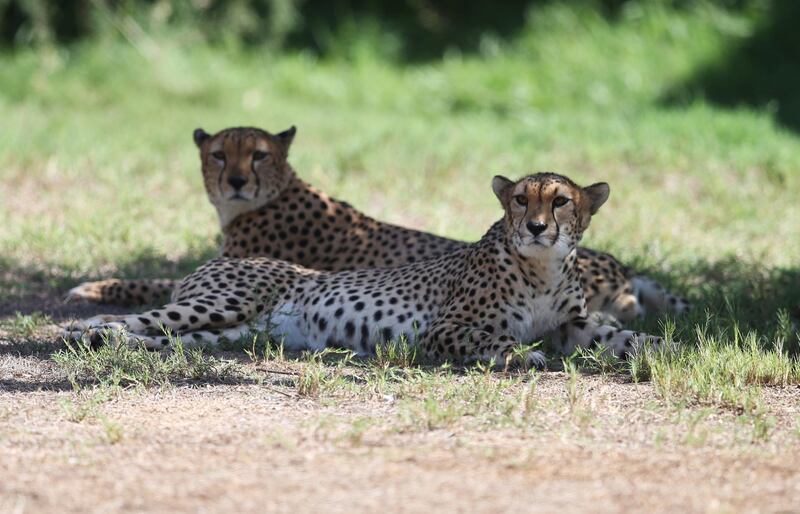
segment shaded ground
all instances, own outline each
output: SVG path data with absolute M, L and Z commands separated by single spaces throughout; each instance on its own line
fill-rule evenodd
M 99 306 L 82 303 L 66 303 L 62 300 L 68 290 L 81 282 L 114 275 L 129 278 L 179 278 L 185 276 L 201 264 L 217 256 L 217 249 L 209 246 L 197 252 L 174 259 L 146 253 L 130 255 L 122 262 L 106 270 L 95 270 L 96 276 L 85 276 L 59 269 L 35 267 L 21 264 L 0 255 L 0 320 L 17 312 L 24 314 L 38 312 L 59 320 L 89 316 L 102 312 L 115 313 L 129 311 L 110 305 Z
M 797 21 L 800 16 L 800 4 L 791 0 L 775 0 L 764 3 L 766 15 L 754 32 L 731 40 L 728 51 L 722 58 L 708 64 L 696 72 L 692 79 L 675 87 L 666 97 L 667 103 L 682 103 L 698 98 L 704 98 L 716 104 L 730 108 L 745 107 L 761 109 L 771 113 L 780 124 L 794 131 L 800 130 L 800 40 L 797 36 Z

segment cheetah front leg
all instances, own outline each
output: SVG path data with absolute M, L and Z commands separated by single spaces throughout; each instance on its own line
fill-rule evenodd
M 202 295 L 178 302 L 168 304 L 160 308 L 139 314 L 119 315 L 102 315 L 73 323 L 66 328 L 65 336 L 75 340 L 79 334 L 98 333 L 104 330 L 114 330 L 134 336 L 142 336 L 163 335 L 165 330 L 178 334 L 201 331 L 218 331 L 225 328 L 244 326 L 263 310 L 264 305 L 252 298 L 240 298 L 224 295 Z M 138 337 L 149 346 L 163 347 L 163 338 L 154 338 L 152 343 L 143 337 Z M 216 334 L 209 332 L 208 336 L 213 339 Z
M 586 348 L 591 348 L 595 347 L 606 348 L 613 352 L 615 356 L 623 358 L 629 354 L 634 354 L 645 345 L 657 348 L 664 343 L 663 338 L 642 332 L 621 329 L 608 325 L 601 324 L 590 317 L 579 317 L 564 324 L 551 334 L 548 340 L 556 348 L 566 355 L 571 354 L 577 347 Z
M 190 348 L 216 346 L 222 341 L 235 341 L 253 332 L 253 328 L 248 325 L 240 325 L 228 328 L 191 331 L 175 336 L 163 334 L 159 335 L 145 335 L 132 333 L 119 323 L 111 323 L 102 327 L 80 331 L 68 331 L 64 337 L 69 340 L 80 341 L 94 348 L 100 347 L 108 342 L 122 341 L 132 348 L 144 347 L 149 350 L 168 350 L 179 339 L 184 348 Z
M 422 337 L 419 342 L 421 348 L 427 357 L 437 360 L 444 359 L 467 363 L 476 362 L 493 362 L 497 366 L 507 367 L 513 365 L 529 368 L 543 369 L 547 363 L 544 353 L 538 350 L 530 350 L 520 354 L 518 350 L 522 344 L 509 335 L 494 335 L 484 330 L 453 322 L 442 321 L 434 324 Z

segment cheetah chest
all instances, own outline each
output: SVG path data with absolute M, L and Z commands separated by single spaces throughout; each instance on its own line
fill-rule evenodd
M 534 342 L 548 332 L 556 328 L 567 320 L 563 312 L 558 310 L 560 303 L 558 299 L 550 295 L 546 295 L 529 299 L 521 305 L 516 304 L 511 307 L 511 315 L 507 317 L 508 327 L 508 334 L 513 336 L 518 341 L 524 343 Z

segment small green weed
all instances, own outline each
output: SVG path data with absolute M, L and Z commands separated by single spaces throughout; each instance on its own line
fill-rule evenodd
M 564 359 L 564 366 L 565 372 L 569 375 L 565 386 L 568 412 L 573 421 L 580 427 L 584 427 L 588 425 L 593 415 L 590 408 L 587 404 L 585 396 L 585 391 L 583 387 L 580 383 L 580 371 L 575 359 Z
M 81 423 L 94 420 L 98 421 L 103 427 L 103 441 L 109 444 L 115 444 L 120 442 L 123 437 L 123 429 L 118 423 L 110 419 L 101 409 L 101 405 L 105 403 L 111 399 L 112 391 L 108 388 L 101 387 L 87 391 L 79 390 L 73 398 L 69 399 L 61 399 L 60 404 L 66 415 L 68 420 L 75 423 Z
M 33 338 L 37 330 L 44 326 L 52 323 L 52 319 L 47 315 L 37 312 L 25 315 L 18 311 L 16 311 L 13 316 L 5 320 L 0 321 L 0 329 L 7 332 L 12 338 L 27 340 Z
M 573 359 L 583 372 L 596 372 L 604 375 L 611 374 L 618 374 L 626 371 L 631 368 L 621 359 L 613 354 L 610 350 L 603 348 L 579 348 L 576 349 Z
M 65 398 L 60 401 L 60 405 L 65 412 L 68 420 L 75 423 L 79 423 L 85 420 L 97 417 L 100 405 L 109 400 L 110 396 L 109 390 L 104 388 L 100 388 L 90 391 L 78 391 L 75 397 L 69 399 Z
M 346 385 L 341 372 L 342 368 L 351 363 L 353 358 L 351 351 L 328 348 L 319 352 L 304 352 L 303 356 L 306 362 L 296 380 L 297 391 L 299 395 L 314 398 L 320 397 L 323 393 L 330 394 L 337 391 Z M 329 366 L 326 361 L 335 361 L 335 366 Z
M 236 341 L 223 341 L 220 348 L 227 351 L 243 351 L 254 364 L 261 362 L 276 361 L 283 361 L 286 359 L 283 342 L 277 342 L 270 337 L 266 333 L 262 332 L 245 336 Z
M 410 368 L 418 363 L 417 354 L 417 346 L 410 343 L 403 333 L 398 339 L 384 342 L 377 344 L 375 348 L 374 365 L 383 368 L 393 367 L 406 368 Z
M 775 416 L 771 415 L 763 408 L 759 408 L 749 416 L 752 424 L 752 440 L 754 443 L 765 442 L 769 441 L 775 428 L 777 421 Z

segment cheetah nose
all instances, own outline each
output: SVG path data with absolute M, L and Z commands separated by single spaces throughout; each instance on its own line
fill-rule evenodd
M 232 175 L 226 180 L 235 190 L 239 190 L 247 183 L 247 179 L 241 176 L 237 175 Z
M 539 235 L 546 230 L 547 226 L 544 222 L 529 220 L 526 225 L 526 227 L 531 233 L 535 237 Z

